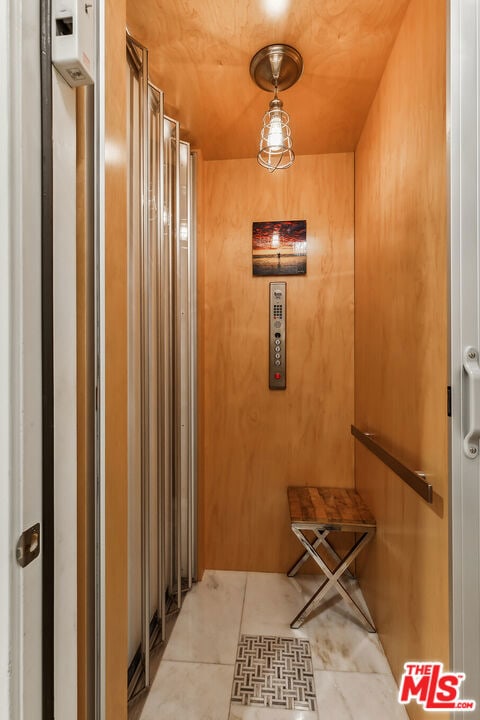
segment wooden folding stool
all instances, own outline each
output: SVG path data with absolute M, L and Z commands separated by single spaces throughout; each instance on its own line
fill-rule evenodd
M 290 627 L 299 628 L 306 618 L 319 604 L 331 587 L 335 589 L 361 619 L 366 626 L 369 632 L 376 632 L 374 625 L 347 591 L 341 580 L 342 576 L 349 572 L 348 568 L 360 552 L 374 536 L 376 528 L 375 519 L 355 489 L 315 487 L 288 487 L 288 498 L 292 531 L 305 548 L 305 552 L 296 562 L 287 574 L 291 577 L 295 575 L 310 555 L 326 577 L 317 590 L 291 623 Z M 351 548 L 342 559 L 327 540 L 328 534 L 333 531 L 355 533 L 355 540 Z M 317 550 L 321 544 L 336 564 L 332 571 Z M 305 535 L 305 531 L 311 531 L 315 537 L 311 540 Z

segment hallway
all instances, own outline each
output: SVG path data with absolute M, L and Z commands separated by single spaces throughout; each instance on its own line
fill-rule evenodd
M 377 635 L 366 632 L 352 617 L 346 605 L 335 595 L 325 602 L 323 611 L 317 613 L 299 630 L 291 630 L 288 624 L 318 584 L 318 576 L 304 575 L 294 579 L 275 573 L 220 571 L 206 571 L 203 580 L 188 594 L 165 651 L 148 697 L 141 696 L 131 705 L 130 720 L 238 720 L 352 720 L 403 720 L 407 718 L 404 708 L 397 703 L 397 690 Z M 304 666 L 297 673 L 293 688 L 299 693 L 296 702 L 285 689 L 289 685 L 287 676 L 282 677 L 272 702 L 277 703 L 274 708 L 261 706 L 262 700 L 269 703 L 268 692 L 262 697 L 257 685 L 255 695 L 249 693 L 252 682 L 236 660 L 239 645 L 245 636 L 252 637 L 258 658 L 258 637 L 274 637 L 275 657 L 281 656 L 282 648 L 278 638 L 309 641 L 303 656 Z M 288 666 L 288 658 L 277 664 L 277 678 Z M 304 688 L 299 675 L 303 671 Z M 356 588 L 356 598 L 362 597 Z

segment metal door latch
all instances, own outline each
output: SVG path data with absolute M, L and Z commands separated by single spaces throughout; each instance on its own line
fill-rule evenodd
M 16 558 L 19 565 L 23 568 L 32 562 L 40 553 L 40 523 L 38 523 L 23 532 L 18 541 L 16 547 Z

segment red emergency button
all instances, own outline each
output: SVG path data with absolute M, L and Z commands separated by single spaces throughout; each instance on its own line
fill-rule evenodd
M 282 379 L 281 378 L 281 373 L 276 372 L 274 376 L 276 380 Z

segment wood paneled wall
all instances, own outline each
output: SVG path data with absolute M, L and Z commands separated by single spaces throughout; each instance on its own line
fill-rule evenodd
M 105 500 L 106 544 L 105 550 L 106 560 L 106 720 L 122 720 L 127 718 L 127 478 L 128 463 L 127 442 L 127 252 L 126 172 L 127 158 L 125 54 L 126 0 L 107 0 L 105 11 L 106 18 L 105 119 L 106 131 L 105 224 L 106 346 L 105 356 L 106 392 L 105 399 L 106 437 L 105 460 L 106 488 Z
M 407 660 L 449 660 L 448 518 L 447 330 L 446 147 L 446 9 L 444 0 L 412 0 L 408 9 L 357 148 L 355 162 L 355 415 L 358 428 L 377 434 L 377 440 L 413 469 L 426 472 L 437 496 L 431 507 L 360 445 L 356 449 L 356 485 L 376 515 L 379 530 L 362 571 L 362 583 L 393 670 L 398 679 Z M 414 719 L 427 717 L 414 703 L 407 709 Z
M 313 484 L 353 486 L 353 442 L 350 436 L 353 401 L 353 154 L 296 157 L 295 165 L 286 172 L 267 173 L 254 159 L 205 162 L 205 197 L 204 282 L 201 326 L 204 332 L 203 366 L 204 370 L 203 435 L 205 511 L 205 561 L 208 568 L 285 571 L 301 550 L 290 530 L 286 493 L 288 484 Z M 307 222 L 308 251 L 307 276 L 252 277 L 252 221 L 283 220 L 304 218 Z M 268 341 L 269 281 L 279 279 L 287 281 L 287 390 L 271 391 L 268 386 Z

